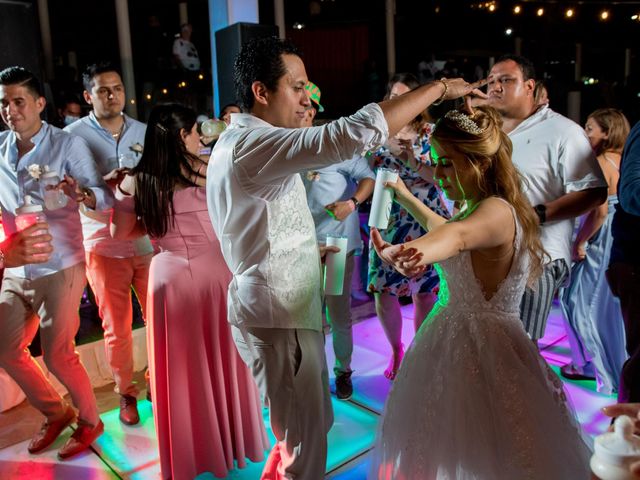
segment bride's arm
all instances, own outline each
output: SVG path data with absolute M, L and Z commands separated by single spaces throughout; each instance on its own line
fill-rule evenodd
M 398 178 L 397 182 L 385 182 L 385 185 L 395 191 L 394 200 L 405 208 L 410 214 L 425 230 L 430 231 L 446 223 L 447 219 L 437 214 L 411 193 L 402 180 Z
M 135 177 L 128 174 L 116 188 L 114 207 L 111 214 L 110 231 L 112 237 L 116 239 L 130 240 L 138 238 L 146 234 L 144 227 L 135 214 Z
M 443 224 L 421 237 L 405 244 L 393 245 L 383 241 L 378 231 L 372 228 L 372 241 L 379 256 L 403 274 L 409 276 L 417 274 L 428 265 L 454 256 L 466 250 L 475 250 L 496 247 L 512 242 L 515 234 L 514 218 L 510 208 L 506 203 L 498 199 L 489 198 L 481 202 L 478 206 L 469 216 L 462 220 Z

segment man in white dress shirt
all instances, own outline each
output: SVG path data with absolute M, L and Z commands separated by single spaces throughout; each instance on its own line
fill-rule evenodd
M 521 317 L 528 333 L 535 342 L 543 336 L 554 295 L 560 286 L 567 280 L 571 263 L 571 241 L 574 218 L 592 209 L 606 200 L 607 185 L 584 130 L 574 122 L 551 110 L 547 104 L 538 105 L 535 96 L 535 73 L 533 65 L 528 59 L 515 55 L 508 55 L 500 58 L 492 68 L 488 77 L 488 103 L 499 111 L 503 118 L 503 129 L 509 136 L 513 144 L 513 162 L 526 180 L 524 190 L 539 218 L 541 241 L 549 257 L 543 273 L 534 287 L 526 289 L 521 306 Z
M 333 419 L 330 401 L 321 314 L 321 268 L 314 226 L 299 173 L 329 165 L 376 147 L 436 100 L 454 98 L 470 93 L 474 87 L 461 79 L 434 82 L 391 101 L 366 106 L 352 116 L 342 118 L 321 127 L 300 128 L 310 101 L 305 91 L 308 80 L 304 65 L 296 48 L 288 42 L 272 37 L 248 42 L 236 58 L 234 73 L 238 100 L 245 113 L 231 115 L 231 124 L 221 135 L 213 151 L 207 174 L 207 197 L 210 216 L 228 266 L 233 275 L 229 290 L 229 320 L 238 350 L 251 370 L 270 409 L 271 424 L 277 443 L 269 457 L 262 477 L 312 480 L 324 478 L 326 459 L 326 436 Z

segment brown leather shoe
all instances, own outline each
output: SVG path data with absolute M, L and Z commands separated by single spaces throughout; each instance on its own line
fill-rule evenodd
M 139 414 L 137 408 L 137 399 L 130 395 L 121 395 L 120 402 L 120 409 L 119 418 L 121 422 L 127 425 L 133 425 L 138 424 L 140 419 Z
M 104 432 L 104 424 L 100 419 L 96 426 L 91 425 L 83 422 L 79 422 L 77 430 L 72 435 L 58 453 L 58 457 L 62 460 L 67 459 L 89 448 L 92 443 Z
M 28 446 L 28 451 L 33 454 L 40 452 L 52 444 L 63 431 L 75 420 L 76 416 L 75 412 L 72 407 L 68 406 L 63 417 L 55 421 L 46 420 L 42 425 L 41 429 L 32 439 Z

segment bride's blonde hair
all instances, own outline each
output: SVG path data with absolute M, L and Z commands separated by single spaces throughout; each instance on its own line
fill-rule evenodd
M 473 174 L 481 199 L 496 196 L 505 200 L 514 207 L 517 218 L 522 228 L 523 246 L 528 250 L 531 260 L 531 268 L 530 283 L 540 275 L 546 254 L 540 241 L 538 219 L 530 203 L 522 192 L 523 178 L 512 163 L 512 144 L 509 138 L 502 130 L 502 120 L 500 115 L 493 107 L 479 106 L 468 112 L 460 110 L 451 111 L 438 121 L 431 138 L 440 145 L 454 149 L 461 153 L 467 161 L 467 166 Z

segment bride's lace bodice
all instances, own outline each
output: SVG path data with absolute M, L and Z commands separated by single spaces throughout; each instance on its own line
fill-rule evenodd
M 439 303 L 446 305 L 447 310 L 471 311 L 486 310 L 514 314 L 519 314 L 520 303 L 529 275 L 529 267 L 530 261 L 528 252 L 522 249 L 522 235 L 520 225 L 514 213 L 515 224 L 514 251 L 511 267 L 507 275 L 499 284 L 494 294 L 487 300 L 480 283 L 477 279 L 473 269 L 470 252 L 466 251 L 459 255 L 454 256 L 435 265 L 440 277 L 440 286 Z

